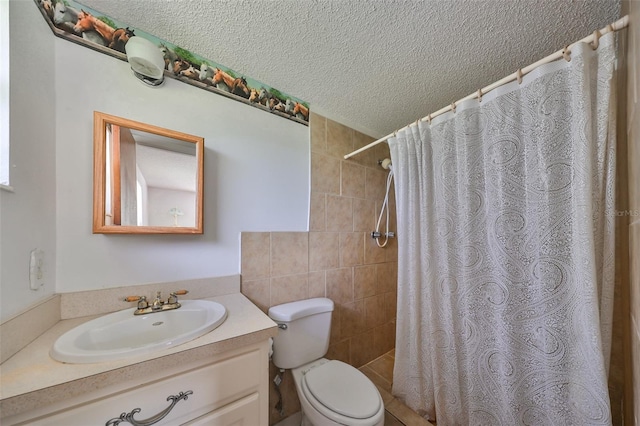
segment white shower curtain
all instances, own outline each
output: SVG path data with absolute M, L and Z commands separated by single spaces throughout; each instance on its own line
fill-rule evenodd
M 462 102 L 455 111 L 398 132 L 389 142 L 394 169 L 398 224 L 398 318 L 393 393 L 410 407 L 441 425 L 611 425 L 607 380 L 610 348 L 614 269 L 615 118 L 612 82 L 615 58 L 615 35 L 610 33 L 602 37 L 597 51 L 584 43 L 573 49 L 570 62 L 563 60 L 542 66 L 526 76 L 521 84 L 514 82 L 491 92 L 482 99 Z

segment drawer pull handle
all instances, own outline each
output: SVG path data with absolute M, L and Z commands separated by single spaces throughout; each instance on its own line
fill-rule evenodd
M 147 419 L 139 420 L 134 419 L 133 416 L 141 411 L 141 408 L 136 408 L 128 413 L 122 413 L 119 417 L 109 420 L 104 426 L 117 426 L 122 422 L 126 422 L 136 426 L 147 426 L 152 425 L 158 422 L 168 415 L 169 413 L 180 400 L 187 400 L 189 395 L 194 393 L 190 390 L 185 392 L 181 392 L 177 395 L 171 395 L 167 397 L 167 401 L 171 401 L 171 404 L 163 411 Z

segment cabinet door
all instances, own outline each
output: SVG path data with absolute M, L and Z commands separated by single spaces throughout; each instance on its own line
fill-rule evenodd
M 260 416 L 259 394 L 255 393 L 250 395 L 191 421 L 183 424 L 186 426 L 254 426 L 259 424 Z
M 117 418 L 122 413 L 130 413 L 137 408 L 141 410 L 133 415 L 136 420 L 147 419 L 165 411 L 170 404 L 168 396 L 177 396 L 182 392 L 190 392 L 186 398 L 181 398 L 170 411 L 157 425 L 175 425 L 201 416 L 206 413 L 212 413 L 248 395 L 258 395 L 261 373 L 261 363 L 265 363 L 260 351 L 254 350 L 179 374 L 95 400 L 54 413 L 20 422 L 7 421 L 8 425 L 50 426 L 55 425 L 75 426 L 104 425 L 111 419 Z M 253 426 L 258 425 L 260 421 L 246 424 Z M 123 426 L 129 423 L 122 422 Z

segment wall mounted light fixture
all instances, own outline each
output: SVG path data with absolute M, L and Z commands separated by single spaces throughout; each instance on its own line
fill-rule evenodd
M 150 86 L 158 86 L 162 84 L 164 80 L 163 76 L 165 63 L 163 55 L 159 48 L 154 43 L 147 39 L 139 36 L 133 36 L 126 42 L 125 49 L 127 59 L 135 76 L 144 83 Z

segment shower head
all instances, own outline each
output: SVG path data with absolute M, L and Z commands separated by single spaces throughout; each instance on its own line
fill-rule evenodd
M 378 165 L 379 163 L 383 169 L 387 170 L 391 170 L 392 168 L 391 160 L 388 158 L 384 158 L 386 159 L 380 160 L 378 161 Z

